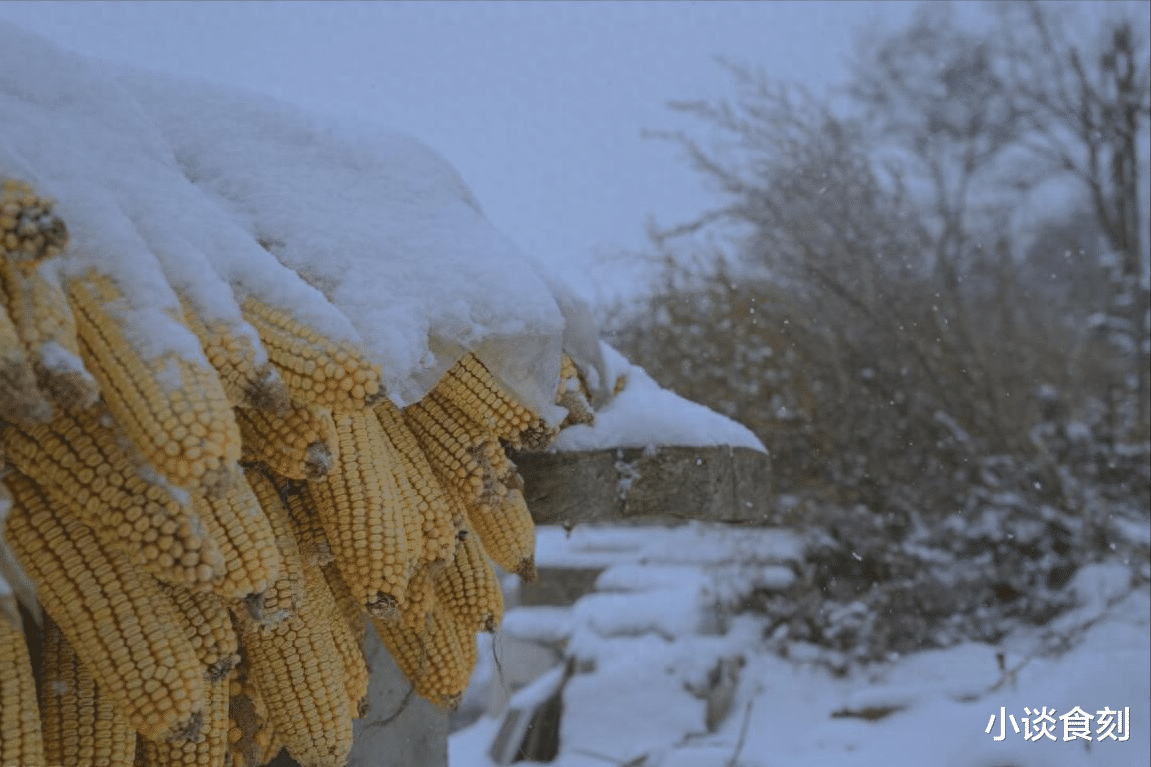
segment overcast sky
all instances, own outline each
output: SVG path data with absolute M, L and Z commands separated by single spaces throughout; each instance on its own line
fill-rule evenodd
M 684 221 L 715 201 L 671 144 L 640 137 L 643 129 L 676 125 L 665 105 L 668 100 L 711 96 L 725 92 L 729 79 L 712 59 L 719 54 L 820 92 L 843 81 L 855 31 L 907 17 L 913 4 L 870 2 L 341 2 L 6 2 L 0 3 L 0 17 L 72 49 L 99 57 L 239 86 L 266 93 L 321 112 L 373 120 L 412 133 L 452 161 L 475 192 L 490 219 L 524 248 L 559 266 L 575 287 L 590 297 L 614 293 L 613 283 L 625 278 L 616 253 L 645 247 L 644 225 L 650 214 L 662 225 Z

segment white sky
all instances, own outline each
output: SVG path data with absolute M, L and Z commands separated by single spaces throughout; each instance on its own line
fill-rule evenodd
M 650 214 L 663 225 L 685 221 L 714 201 L 671 144 L 640 137 L 643 129 L 677 125 L 664 105 L 670 100 L 723 94 L 729 79 L 712 60 L 718 54 L 819 91 L 843 81 L 855 29 L 910 14 L 912 3 L 854 2 L 337 2 L 6 2 L 0 3 L 0 17 L 80 52 L 157 70 L 232 84 L 266 93 L 324 113 L 370 119 L 414 134 L 453 162 L 476 193 L 490 219 L 523 248 L 558 266 L 574 287 L 589 296 L 618 294 L 620 281 L 628 279 L 617 252 L 645 247 L 644 224 Z

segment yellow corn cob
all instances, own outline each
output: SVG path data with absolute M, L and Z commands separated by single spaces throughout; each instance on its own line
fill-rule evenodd
M 335 438 L 335 427 L 330 412 L 322 408 L 293 403 L 283 415 L 257 410 L 237 410 L 236 415 L 243 441 L 244 460 L 259 461 L 281 476 L 298 480 L 317 480 L 326 475 L 334 461 L 338 459 L 338 445 Z
M 420 633 L 426 628 L 429 614 L 437 602 L 435 583 L 431 565 L 422 564 L 413 574 L 409 582 L 405 599 L 406 603 L 404 610 L 401 616 L 401 625 L 404 629 Z
M 429 615 L 427 628 L 421 632 L 409 630 L 394 622 L 373 619 L 373 623 L 384 645 L 419 695 L 439 706 L 451 709 L 457 706 L 474 668 L 476 658 L 475 637 L 469 632 L 461 632 L 452 616 L 438 604 Z M 467 641 L 461 641 L 461 634 L 467 637 Z
M 269 513 L 278 540 L 283 544 L 281 577 L 272 589 L 289 592 L 303 585 L 304 594 L 295 611 L 273 625 L 264 625 L 240 616 L 241 638 L 249 674 L 267 707 L 269 723 L 295 759 L 306 767 L 343 766 L 351 747 L 351 713 L 342 679 L 342 662 L 324 616 L 317 613 L 323 608 L 308 599 L 304 566 L 293 539 L 287 513 L 280 505 L 278 513 Z M 249 471 L 253 479 L 257 472 Z
M 317 513 L 311 505 L 311 498 L 305 483 L 281 479 L 274 479 L 274 484 L 286 508 L 299 551 L 306 565 L 323 566 L 333 562 L 333 555 Z
M 105 765 L 109 767 L 126 767 L 133 763 L 136 749 L 136 735 L 126 718 L 118 712 L 109 695 L 104 694 L 51 618 L 45 618 L 42 643 L 41 714 L 44 733 L 44 755 L 46 764 L 55 767 L 83 767 L 89 765 Z
M 276 576 L 263 592 L 263 613 L 254 617 L 257 622 L 267 625 L 275 624 L 300 611 L 305 597 L 305 584 L 302 559 L 283 500 L 272 479 L 259 467 L 248 467 L 244 472 L 246 481 L 258 502 L 262 515 L 270 527 L 279 563 Z
M 66 225 L 53 211 L 54 201 L 49 198 L 40 196 L 26 183 L 10 178 L 2 178 L 0 182 L 0 257 L 10 259 L 26 265 L 62 254 L 67 245 L 68 237 Z
M 163 586 L 164 590 L 175 604 L 179 618 L 185 632 L 205 670 L 205 679 L 213 683 L 226 679 L 239 660 L 239 643 L 227 605 L 222 598 L 211 592 L 192 593 L 178 586 Z
M 520 489 L 511 489 L 505 497 L 492 502 L 467 505 L 468 518 L 481 541 L 486 552 L 500 567 L 517 574 L 526 581 L 530 582 L 536 578 L 535 557 L 535 527 Z
M 458 514 L 450 497 L 441 485 L 416 437 L 408 427 L 400 410 L 389 400 L 385 399 L 375 409 L 376 416 L 393 447 L 401 464 L 403 473 L 417 497 L 416 503 L 421 521 L 423 543 L 422 558 L 425 563 L 448 562 L 454 554 L 458 537 L 464 523 L 462 515 Z
M 139 457 L 130 455 L 110 426 L 110 419 L 97 408 L 77 413 L 60 412 L 49 424 L 3 430 L 0 440 L 11 464 L 40 485 L 63 514 L 73 516 L 92 528 L 102 545 L 122 550 L 132 561 L 160 580 L 184 585 L 193 590 L 203 589 L 224 572 L 225 562 L 221 551 L 188 504 L 162 484 L 149 481 L 139 469 Z
M 383 394 L 379 367 L 366 359 L 361 349 L 334 341 L 295 319 L 287 311 L 269 306 L 254 298 L 249 298 L 242 303 L 243 316 L 257 331 L 271 361 L 277 366 L 293 400 L 329 409 L 334 414 L 358 411 L 375 403 Z
M 154 581 L 117 552 L 103 550 L 94 535 L 82 523 L 61 517 L 31 481 L 15 472 L 4 478 L 15 500 L 7 522 L 7 539 L 12 549 L 37 586 L 39 600 L 58 625 L 100 687 L 136 731 L 153 740 L 188 736 L 197 730 L 206 692 L 199 663 L 190 642 L 178 630 L 174 606 Z
M 0 307 L 0 412 L 5 420 L 14 423 L 28 424 L 45 422 L 53 416 L 53 408 L 38 388 L 36 376 L 16 329 L 7 312 Z
M 568 410 L 568 415 L 561 424 L 561 428 L 577 424 L 590 425 L 594 424 L 594 412 L 590 404 L 590 392 L 582 375 L 569 355 L 562 353 L 561 361 L 560 383 L 557 391 L 556 404 Z
M 464 502 L 472 503 L 491 500 L 505 495 L 509 486 L 516 486 L 519 480 L 514 467 L 507 458 L 497 439 L 489 432 L 466 416 L 459 408 L 442 398 L 431 394 L 404 410 L 405 419 L 424 451 L 432 468 L 439 474 L 444 485 L 457 488 Z
M 204 724 L 200 734 L 194 738 L 173 742 L 142 740 L 146 767 L 219 767 L 225 764 L 229 733 L 229 687 L 226 680 L 208 683 L 207 703 L 203 714 Z
M 81 409 L 91 406 L 99 398 L 99 390 L 94 379 L 84 368 L 81 361 L 75 321 L 57 274 L 50 264 L 41 263 L 32 268 L 0 258 L 0 286 L 9 315 L 29 357 L 41 388 L 57 403 L 66 409 Z
M 171 351 L 146 360 L 131 343 L 132 329 L 112 306 L 124 297 L 109 277 L 90 271 L 85 277 L 70 281 L 68 291 L 76 317 L 82 360 L 97 381 L 110 412 L 143 457 L 159 472 L 180 488 L 195 485 L 209 492 L 221 491 L 234 477 L 234 463 L 240 459 L 240 434 L 216 370 L 204 362 L 182 359 Z
M 267 709 L 259 692 L 250 679 L 248 663 L 242 663 L 230 683 L 228 749 L 234 767 L 256 767 L 267 762 L 261 757 L 273 738 L 267 719 Z
M 541 449 L 553 440 L 557 431 L 517 400 L 490 372 L 474 354 L 467 354 L 447 372 L 433 390 L 434 394 L 450 401 L 478 423 L 518 448 Z
M 253 344 L 253 337 L 243 332 L 245 327 L 238 328 L 223 320 L 204 320 L 188 299 L 181 299 L 185 325 L 197 336 L 205 355 L 219 375 L 221 383 L 231 404 L 236 407 L 249 407 L 279 414 L 286 412 L 290 404 L 287 389 L 276 368 L 269 362 L 260 360 L 262 349 Z
M 0 617 L 0 766 L 41 767 L 45 765 L 40 713 L 37 705 L 35 680 L 23 631 Z
M 334 564 L 330 564 L 321 568 L 325 579 L 335 599 L 345 623 L 349 626 L 358 643 L 362 644 L 366 629 L 366 621 L 364 609 L 349 588 Z
M 321 567 L 304 564 L 309 605 L 315 617 L 330 633 L 341 662 L 342 678 L 350 712 L 358 717 L 366 713 L 369 672 L 360 639 L 344 618 L 340 607 L 330 589 Z
M 378 471 L 392 473 L 392 482 L 396 488 L 397 507 L 396 512 L 400 518 L 407 550 L 406 571 L 409 575 L 422 562 L 425 548 L 423 533 L 423 512 L 421 507 L 426 508 L 421 496 L 412 485 L 411 479 L 405 470 L 405 465 L 401 457 L 377 423 L 374 418 L 370 418 L 375 428 L 380 430 L 380 435 L 390 459 L 388 463 L 378 467 Z
M 356 597 L 368 612 L 378 617 L 395 617 L 403 606 L 403 598 L 409 576 L 409 553 L 393 469 L 395 458 L 376 418 L 369 413 L 358 412 L 335 417 L 340 459 L 324 479 L 309 483 L 308 487 L 339 570 Z
M 265 592 L 272 584 L 280 570 L 281 562 L 275 534 L 268 518 L 262 511 L 259 501 L 245 477 L 240 474 L 220 497 L 201 495 L 193 498 L 193 506 L 204 525 L 224 554 L 226 574 L 213 583 L 213 590 L 226 599 L 242 599 Z
M 503 614 L 503 597 L 499 580 L 486 556 L 477 535 L 467 535 L 461 543 L 452 562 L 445 566 L 435 579 L 435 589 L 438 600 L 452 615 L 463 629 L 473 632 L 483 631 L 494 632 L 501 622 Z

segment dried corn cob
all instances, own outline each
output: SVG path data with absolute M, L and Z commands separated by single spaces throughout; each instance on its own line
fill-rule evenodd
M 39 389 L 34 371 L 14 324 L 6 311 L 0 310 L 0 410 L 4 415 L 4 420 L 14 423 L 29 424 L 42 423 L 52 418 L 53 408 Z
M 51 618 L 45 618 L 43 638 L 41 713 L 44 733 L 44 755 L 46 764 L 55 767 L 82 767 L 89 765 L 124 767 L 133 764 L 136 747 L 136 734 L 125 717 L 118 712 L 109 695 L 102 693 L 92 675 L 86 670 L 75 652 Z
M 444 567 L 435 579 L 435 589 L 438 600 L 452 615 L 463 629 L 473 632 L 483 631 L 494 632 L 501 622 L 503 614 L 503 597 L 499 580 L 486 555 L 476 535 L 467 535 L 461 543 L 452 562 Z
M 164 590 L 175 604 L 179 618 L 185 632 L 205 670 L 205 679 L 210 682 L 225 680 L 239 661 L 239 643 L 227 605 L 222 598 L 211 592 L 192 593 L 178 586 L 163 586 Z
M 240 616 L 242 643 L 249 673 L 267 706 L 269 723 L 295 759 L 306 767 L 344 764 L 351 747 L 351 713 L 342 679 L 342 662 L 319 606 L 307 599 L 304 565 L 293 540 L 287 513 L 281 505 L 268 513 L 282 547 L 283 569 L 273 589 L 289 593 L 302 587 L 304 594 L 295 611 L 273 625 L 265 625 Z M 256 485 L 264 485 L 256 477 L 257 471 L 248 471 Z M 275 505 L 269 499 L 265 508 Z
M 202 495 L 193 499 L 193 506 L 205 527 L 224 553 L 226 574 L 213 583 L 213 591 L 227 599 L 243 599 L 256 594 L 261 594 L 270 587 L 280 570 L 281 562 L 274 531 L 248 481 L 241 475 L 236 478 L 221 497 Z
M 403 597 L 409 575 L 409 554 L 392 466 L 395 460 L 378 421 L 369 413 L 360 412 L 337 416 L 336 423 L 340 460 L 323 480 L 309 483 L 309 490 L 339 570 L 350 588 L 367 611 L 378 617 L 396 616 L 403 605 Z
M 201 732 L 197 737 L 178 741 L 158 741 L 142 740 L 146 767 L 219 767 L 224 764 L 228 748 L 229 726 L 229 687 L 226 679 L 208 683 L 207 701 L 203 716 L 204 724 Z
M 45 764 L 40 713 L 37 706 L 35 680 L 23 631 L 4 619 L 0 619 L 0 765 L 18 765 L 22 767 L 41 767 Z
M 99 398 L 99 391 L 95 381 L 81 362 L 75 321 L 53 263 L 40 263 L 32 267 L 0 258 L 0 287 L 9 315 L 29 357 L 41 388 L 58 404 L 67 409 L 81 409 L 91 406 Z
M 463 516 L 457 512 L 451 498 L 441 485 L 416 437 L 408 427 L 400 410 L 389 400 L 385 399 L 375 409 L 376 416 L 394 448 L 401 463 L 403 472 L 417 496 L 416 502 L 422 525 L 423 550 L 422 557 L 425 563 L 448 562 L 454 554 L 459 533 L 464 524 Z
M 500 567 L 517 574 L 526 581 L 530 582 L 536 578 L 535 555 L 535 533 L 534 524 L 521 491 L 513 488 L 504 497 L 489 503 L 467 504 L 468 517 L 486 552 Z
M 62 254 L 67 245 L 68 237 L 66 225 L 53 211 L 54 201 L 36 194 L 32 187 L 16 179 L 4 178 L 0 180 L 0 256 L 27 265 Z
M 170 351 L 147 359 L 131 344 L 132 328 L 115 306 L 124 300 L 120 290 L 109 277 L 90 271 L 82 278 L 71 281 L 68 288 L 79 331 L 81 353 L 85 366 L 95 376 L 110 412 L 143 457 L 174 484 L 181 487 L 196 485 L 208 492 L 222 491 L 234 477 L 234 463 L 240 459 L 240 434 L 216 370 L 203 361 L 184 359 Z
M 307 598 L 314 617 L 329 631 L 341 662 L 342 677 L 350 712 L 358 717 L 366 713 L 369 673 L 360 638 L 344 618 L 339 605 L 329 587 L 321 567 L 314 565 L 304 564 L 306 578 Z
M 427 627 L 428 617 L 437 602 L 435 579 L 431 567 L 423 564 L 416 569 L 409 581 L 405 600 L 406 604 L 401 617 L 401 625 L 404 629 L 418 633 L 423 631 Z
M 265 626 L 275 624 L 300 611 L 305 597 L 305 584 L 302 559 L 283 500 L 272 479 L 259 467 L 248 467 L 245 471 L 245 478 L 259 504 L 263 516 L 270 527 L 279 563 L 276 576 L 263 593 L 263 613 L 254 618 Z
M 317 513 L 311 504 L 311 498 L 304 483 L 281 479 L 273 481 L 288 513 L 295 538 L 301 555 L 306 565 L 324 566 L 333 561 L 333 555 Z
M 438 604 L 429 615 L 427 628 L 421 632 L 408 630 L 393 622 L 373 619 L 373 623 L 383 643 L 418 694 L 443 708 L 455 709 L 465 690 L 476 660 L 475 636 L 468 632 L 461 632 L 452 616 Z
M 404 410 L 405 419 L 421 445 L 431 466 L 439 475 L 444 485 L 457 488 L 463 500 L 469 503 L 488 501 L 505 495 L 509 486 L 516 486 L 519 481 L 517 473 L 494 435 L 470 419 L 455 405 L 433 393 Z
M 321 568 L 325 578 L 345 622 L 351 629 L 358 642 L 362 644 L 367 623 L 363 608 L 343 579 L 334 564 L 330 564 Z
M 521 403 L 500 383 L 474 354 L 467 354 L 449 370 L 433 390 L 435 394 L 450 401 L 481 425 L 517 448 L 542 449 L 554 439 L 557 431 Z
M 277 414 L 285 413 L 290 405 L 288 391 L 276 368 L 268 362 L 254 330 L 245 323 L 238 325 L 219 319 L 204 319 L 189 300 L 185 298 L 181 301 L 185 323 L 198 339 L 205 355 L 219 375 L 221 383 L 230 402 L 235 407 L 249 407 Z
M 322 408 L 292 403 L 283 415 L 257 410 L 237 410 L 236 415 L 243 441 L 243 449 L 245 460 L 262 462 L 280 476 L 298 480 L 317 480 L 326 475 L 334 461 L 338 459 L 338 446 L 335 436 L 335 427 L 330 412 Z
M 383 394 L 379 367 L 367 360 L 360 349 L 325 337 L 316 330 L 295 319 L 286 311 L 272 307 L 254 298 L 249 298 L 242 303 L 243 317 L 256 329 L 271 361 L 277 366 L 293 400 L 328 409 L 334 414 L 353 412 L 374 404 Z
M 189 736 L 197 731 L 206 693 L 194 649 L 184 636 L 170 627 L 178 625 L 173 605 L 151 578 L 137 569 L 115 551 L 103 551 L 94 535 L 83 524 L 60 516 L 32 481 L 16 472 L 5 478 L 15 501 L 7 523 L 7 540 L 38 588 L 38 597 L 97 682 L 136 731 L 153 740 Z
M 4 429 L 0 441 L 12 465 L 39 484 L 63 514 L 71 515 L 90 526 L 104 546 L 117 548 L 158 579 L 197 590 L 205 588 L 224 572 L 225 562 L 218 546 L 189 506 L 163 484 L 149 481 L 139 469 L 139 457 L 130 455 L 98 408 L 76 413 L 62 412 L 46 425 Z
M 234 767 L 255 767 L 267 763 L 263 758 L 264 751 L 271 745 L 272 733 L 267 720 L 267 709 L 258 690 L 251 681 L 247 664 L 240 665 L 230 684 L 228 750 Z
M 590 403 L 590 390 L 583 376 L 569 355 L 563 353 L 561 357 L 561 365 L 560 380 L 556 398 L 556 404 L 568 410 L 568 415 L 561 424 L 561 429 L 574 424 L 590 425 L 594 424 L 594 412 Z

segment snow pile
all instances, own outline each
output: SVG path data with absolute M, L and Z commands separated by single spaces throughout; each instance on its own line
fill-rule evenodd
M 760 440 L 746 427 L 702 405 L 686 400 L 671 392 L 663 389 L 640 367 L 630 363 L 611 347 L 603 343 L 604 355 L 610 381 L 623 380 L 623 389 L 611 402 L 596 412 L 594 426 L 574 425 L 564 430 L 551 448 L 555 451 L 593 450 L 614 447 L 643 447 L 664 445 L 695 446 L 725 445 L 748 448 L 766 452 Z
M 553 641 L 563 631 L 578 670 L 565 687 L 557 767 L 633 764 L 648 767 L 763 767 L 775 765 L 922 767 L 988 767 L 993 764 L 1026 767 L 1141 767 L 1151 762 L 1151 596 L 1145 583 L 1132 586 L 1130 567 L 1112 562 L 1082 567 L 1065 591 L 1076 606 L 1045 627 L 1022 624 L 997 643 L 967 642 L 947 648 L 910 653 L 889 662 L 860 665 L 838 675 L 800 646 L 788 657 L 781 657 L 764 638 L 765 618 L 752 614 L 735 615 L 703 632 L 686 617 L 712 572 L 719 550 L 737 557 L 756 551 L 741 541 L 747 531 L 698 525 L 691 529 L 636 528 L 620 529 L 577 528 L 570 537 L 546 528 L 540 567 L 605 565 L 594 592 L 567 608 L 514 608 L 504 624 L 521 637 L 539 629 Z M 1130 733 L 1126 741 L 1097 741 L 1098 723 L 1091 724 L 1092 741 L 1064 741 L 1062 716 L 1077 706 L 1092 716 L 1105 709 L 1130 712 Z M 487 749 L 501 726 L 499 718 L 485 717 L 450 736 L 450 763 L 455 767 L 490 767 Z M 1023 718 L 1043 707 L 1054 710 L 1053 739 L 1025 740 Z M 781 531 L 757 531 L 766 550 L 760 561 L 797 553 Z M 1018 735 L 1007 720 L 1005 737 L 997 742 L 1001 712 L 1016 719 Z M 724 688 L 721 668 L 735 669 L 733 688 Z

